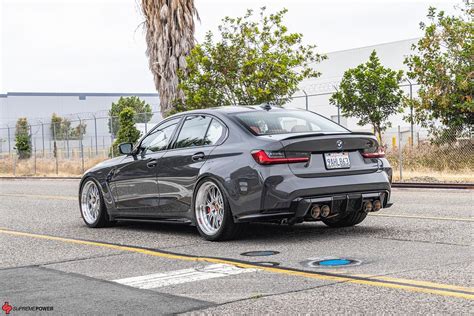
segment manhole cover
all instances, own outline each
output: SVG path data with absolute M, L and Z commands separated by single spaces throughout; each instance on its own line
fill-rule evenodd
M 273 266 L 278 266 L 281 264 L 278 262 L 274 262 L 268 261 L 266 262 L 249 262 L 252 264 L 266 266 L 270 266 L 275 267 Z
M 301 262 L 302 265 L 308 267 L 314 268 L 321 267 L 336 267 L 347 266 L 360 265 L 362 261 L 358 260 L 345 258 L 324 258 L 322 259 L 311 259 Z
M 274 255 L 279 253 L 278 251 L 274 251 L 266 250 L 264 251 L 253 251 L 241 253 L 242 256 L 269 256 Z

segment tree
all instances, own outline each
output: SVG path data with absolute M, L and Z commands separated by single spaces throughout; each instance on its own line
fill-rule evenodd
M 459 16 L 447 16 L 444 11 L 438 11 L 430 6 L 427 17 L 430 23 L 420 23 L 420 29 L 424 31 L 424 35 L 412 48 L 413 53 L 404 60 L 409 69 L 408 76 L 416 80 L 420 85 L 418 92 L 419 98 L 411 102 L 415 111 L 415 121 L 425 126 L 431 127 L 433 131 L 444 135 L 443 129 L 450 131 L 458 131 L 474 127 L 474 103 L 473 99 L 474 87 L 474 48 L 473 44 L 474 32 L 473 16 L 474 10 L 470 3 L 466 0 Z M 440 122 L 443 126 L 435 123 Z
M 330 103 L 339 105 L 344 115 L 359 118 L 358 124 L 361 125 L 371 124 L 380 141 L 382 142 L 382 131 L 391 126 L 389 119 L 391 115 L 402 111 L 402 103 L 403 93 L 399 86 L 402 80 L 403 75 L 403 71 L 395 71 L 382 66 L 378 57 L 374 49 L 365 65 L 361 64 L 355 68 L 347 70 L 344 74 L 338 91 L 331 96 Z
M 186 62 L 185 58 L 194 46 L 194 30 L 195 32 L 194 16 L 199 17 L 193 0 L 142 0 L 142 11 L 145 17 L 145 22 L 147 50 L 146 52 L 149 59 L 149 67 L 154 77 L 155 84 L 156 88 L 159 93 L 161 110 L 163 116 L 167 116 L 172 109 L 174 100 L 183 98 L 183 94 L 178 87 L 178 79 L 177 74 L 178 70 L 185 72 L 186 66 Z
M 267 15 L 263 6 L 255 21 L 253 10 L 248 10 L 244 16 L 235 18 L 225 17 L 219 27 L 219 40 L 215 41 L 212 33 L 208 32 L 203 43 L 196 45 L 187 58 L 187 73 L 179 72 L 180 86 L 185 95 L 184 101 L 177 104 L 177 111 L 225 105 L 249 105 L 267 103 L 281 105 L 288 101 L 297 89 L 298 84 L 304 79 L 317 77 L 321 74 L 312 68 L 311 64 L 320 61 L 326 57 L 315 53 L 315 45 L 302 45 L 303 36 L 299 33 L 289 33 L 283 22 L 287 9 Z
M 144 101 L 139 98 L 140 97 L 132 96 L 130 97 L 120 97 L 117 103 L 113 102 L 109 111 L 109 116 L 110 118 L 108 123 L 109 127 L 109 132 L 116 136 L 119 129 L 116 118 L 118 118 L 120 113 L 126 108 L 129 107 L 133 109 L 139 115 L 135 115 L 134 122 L 137 123 L 148 123 L 153 116 L 151 106 Z
M 32 150 L 30 129 L 27 118 L 18 118 L 16 125 L 15 138 L 15 145 L 17 149 L 19 155 L 19 159 L 27 159 L 31 157 L 31 150 Z
M 117 137 L 113 144 L 112 149 L 115 156 L 119 155 L 118 145 L 122 143 L 135 143 L 139 138 L 141 133 L 135 126 L 135 119 L 136 113 L 132 107 L 126 107 L 120 112 L 119 117 L 119 124 L 120 126 L 118 132 Z
M 51 134 L 54 140 L 65 140 L 67 139 L 72 140 L 76 140 L 81 138 L 86 132 L 87 124 L 81 121 L 76 127 L 71 127 L 71 122 L 69 119 L 59 116 L 55 113 L 53 113 L 51 119 L 51 124 L 50 126 Z

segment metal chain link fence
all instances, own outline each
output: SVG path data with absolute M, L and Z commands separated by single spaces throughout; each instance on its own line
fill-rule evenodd
M 77 176 L 100 161 L 113 157 L 111 148 L 119 128 L 119 122 L 117 117 L 109 117 L 105 111 L 100 113 L 85 113 L 67 116 L 53 124 L 51 120 L 42 120 L 28 126 L 27 134 L 30 140 L 31 151 L 25 155 L 16 148 L 16 140 L 17 132 L 15 126 L 0 128 L 0 176 Z M 386 149 L 387 157 L 391 163 L 394 170 L 394 181 L 445 182 L 474 183 L 474 134 L 472 130 L 450 130 L 437 135 L 430 133 L 427 129 L 417 128 L 406 126 L 398 126 L 398 130 L 384 132 L 383 139 Z M 161 116 L 159 112 L 144 114 L 136 114 L 136 127 L 144 134 L 161 120 Z M 307 97 L 304 103 L 296 107 L 305 108 L 308 101 Z M 339 115 L 331 118 L 337 122 L 342 120 Z
M 104 116 L 104 113 L 83 113 L 78 115 L 61 117 L 57 120 L 41 121 L 37 123 L 28 125 L 26 131 L 29 141 L 29 151 L 22 150 L 16 145 L 18 133 L 16 126 L 0 128 L 0 176 L 75 176 L 80 175 L 86 170 L 101 161 L 113 157 L 111 147 L 116 137 L 117 132 L 120 127 L 118 117 Z M 161 120 L 161 114 L 157 112 L 136 115 L 136 126 L 143 135 Z

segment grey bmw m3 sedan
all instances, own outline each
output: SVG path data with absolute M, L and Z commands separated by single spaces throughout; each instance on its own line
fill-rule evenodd
M 370 133 L 353 132 L 316 113 L 293 109 L 265 106 L 230 106 L 184 112 L 166 118 L 140 139 L 136 144 L 126 143 L 119 146 L 121 156 L 100 163 L 85 173 L 80 184 L 79 201 L 82 218 L 88 227 L 104 227 L 119 221 L 163 221 L 195 225 L 203 238 L 214 241 L 234 238 L 243 231 L 249 222 L 271 222 L 295 224 L 307 221 L 321 221 L 331 227 L 352 226 L 361 223 L 369 213 L 391 205 L 390 200 L 392 170 L 375 136 Z

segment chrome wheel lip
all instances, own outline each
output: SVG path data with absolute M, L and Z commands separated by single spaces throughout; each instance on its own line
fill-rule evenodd
M 211 182 L 205 182 L 200 186 L 196 195 L 195 204 L 195 211 L 197 223 L 202 232 L 203 232 L 207 235 L 215 235 L 221 227 L 224 219 L 225 209 L 223 197 L 221 191 L 215 183 Z
M 82 189 L 81 194 L 81 212 L 83 217 L 87 224 L 94 224 L 97 220 L 99 216 L 101 202 L 98 185 L 94 181 L 90 180 L 85 183 Z

